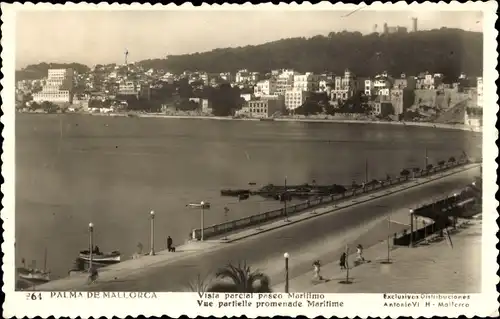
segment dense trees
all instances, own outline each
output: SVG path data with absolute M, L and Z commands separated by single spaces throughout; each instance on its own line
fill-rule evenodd
M 90 68 L 88 66 L 78 63 L 38 63 L 40 64 L 29 65 L 23 69 L 16 72 L 16 81 L 23 80 L 40 79 L 47 76 L 48 72 L 48 69 L 56 69 L 71 68 L 77 72 L 77 73 L 82 74 L 90 71 Z
M 236 71 L 244 68 L 254 71 L 266 72 L 271 69 L 284 68 L 292 68 L 300 72 L 311 71 L 320 73 L 326 71 L 341 73 L 347 67 L 360 76 L 371 76 L 385 70 L 392 74 L 416 74 L 426 70 L 443 73 L 454 79 L 462 72 L 472 75 L 480 75 L 482 71 L 482 54 L 483 40 L 482 33 L 453 29 L 441 28 L 443 29 L 403 34 L 390 34 L 386 36 L 375 33 L 363 36 L 358 32 L 332 32 L 327 37 L 319 35 L 309 39 L 303 38 L 285 39 L 260 45 L 214 50 L 209 52 L 170 56 L 166 59 L 145 60 L 140 62 L 145 68 L 157 68 L 179 73 L 185 70 L 200 70 L 209 72 Z
M 370 76 L 385 71 L 396 75 L 401 73 L 414 74 L 425 71 L 444 73 L 450 81 L 457 78 L 462 71 L 470 75 L 480 75 L 482 71 L 483 38 L 482 33 L 443 28 L 437 30 L 381 35 L 374 33 L 364 36 L 358 32 L 332 32 L 327 36 L 318 35 L 311 38 L 296 38 L 284 39 L 260 45 L 221 49 L 216 49 L 209 52 L 169 56 L 164 59 L 154 59 L 137 62 L 144 68 L 164 69 L 177 74 L 187 70 L 195 71 L 220 72 L 227 71 L 234 72 L 244 68 L 254 71 L 267 72 L 272 69 L 283 68 L 292 68 L 300 72 L 310 71 L 320 73 L 327 71 L 341 73 L 348 67 L 358 76 Z M 76 63 L 67 64 L 55 63 L 41 63 L 36 65 L 30 65 L 16 73 L 16 80 L 41 78 L 46 76 L 48 68 L 73 68 L 79 73 L 84 73 L 90 70 L 87 66 Z

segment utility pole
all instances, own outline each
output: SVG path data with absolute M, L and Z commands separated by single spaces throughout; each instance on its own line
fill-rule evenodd
M 429 149 L 425 148 L 425 165 L 424 169 L 427 169 L 428 163 L 428 150 Z
M 366 159 L 365 164 L 365 186 L 368 182 L 368 159 Z

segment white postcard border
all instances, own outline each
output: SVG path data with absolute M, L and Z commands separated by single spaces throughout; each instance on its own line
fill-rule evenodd
M 3 289 L 5 298 L 3 306 L 5 317 L 64 316 L 74 317 L 105 316 L 160 316 L 165 314 L 175 318 L 181 315 L 196 316 L 228 316 L 244 314 L 249 317 L 282 315 L 331 316 L 344 317 L 391 316 L 456 316 L 460 315 L 473 316 L 491 316 L 498 312 L 498 294 L 496 290 L 498 265 L 496 261 L 498 252 L 495 246 L 498 242 L 496 235 L 498 228 L 496 221 L 498 202 L 494 199 L 497 188 L 495 175 L 497 166 L 495 162 L 498 152 L 495 142 L 499 133 L 495 127 L 498 108 L 495 81 L 498 77 L 496 69 L 497 53 L 496 38 L 498 34 L 494 27 L 497 17 L 496 13 L 497 7 L 496 1 L 485 2 L 454 3 L 448 4 L 443 2 L 406 5 L 405 1 L 392 4 L 373 3 L 369 9 L 393 11 L 410 10 L 483 11 L 484 17 L 484 100 L 486 105 L 496 106 L 484 108 L 483 147 L 483 170 L 484 184 L 482 266 L 482 294 L 470 294 L 470 306 L 465 308 L 444 308 L 440 309 L 420 307 L 385 308 L 383 294 L 326 294 L 325 300 L 343 302 L 345 307 L 267 308 L 206 308 L 196 305 L 200 297 L 195 293 L 156 293 L 156 298 L 128 298 L 124 297 L 108 298 L 94 298 L 86 292 L 75 298 L 57 298 L 49 292 L 40 293 L 41 301 L 27 292 L 14 292 L 14 253 L 15 239 L 14 228 L 15 208 L 14 204 L 15 166 L 14 138 L 15 134 L 14 119 L 15 31 L 14 33 L 16 10 L 49 10 L 54 8 L 68 10 L 159 10 L 163 9 L 176 10 L 216 9 L 221 10 L 246 10 L 250 8 L 260 10 L 355 10 L 361 7 L 368 9 L 363 5 L 322 3 L 314 5 L 307 3 L 300 5 L 294 4 L 290 5 L 282 4 L 278 6 L 270 4 L 255 6 L 250 4 L 214 6 L 205 4 L 201 7 L 195 7 L 190 4 L 179 6 L 146 5 L 134 4 L 130 6 L 114 4 L 77 4 L 69 3 L 65 5 L 39 4 L 2 4 L 2 74 L 2 109 L 4 113 L 1 120 L 4 125 L 2 133 L 3 138 L 2 173 L 5 181 L 1 188 L 3 195 L 1 216 L 3 221 Z

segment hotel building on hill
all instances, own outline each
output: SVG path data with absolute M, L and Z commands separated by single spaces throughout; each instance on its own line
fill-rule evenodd
M 71 69 L 48 69 L 48 77 L 40 92 L 33 94 L 33 100 L 36 102 L 42 102 L 46 101 L 56 103 L 68 103 L 72 104 L 73 100 L 74 78 L 74 71 Z

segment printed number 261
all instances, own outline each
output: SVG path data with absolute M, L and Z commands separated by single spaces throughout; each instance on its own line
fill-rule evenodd
M 30 300 L 41 300 L 42 298 L 42 297 L 41 293 L 28 293 L 27 295 L 27 299 Z

